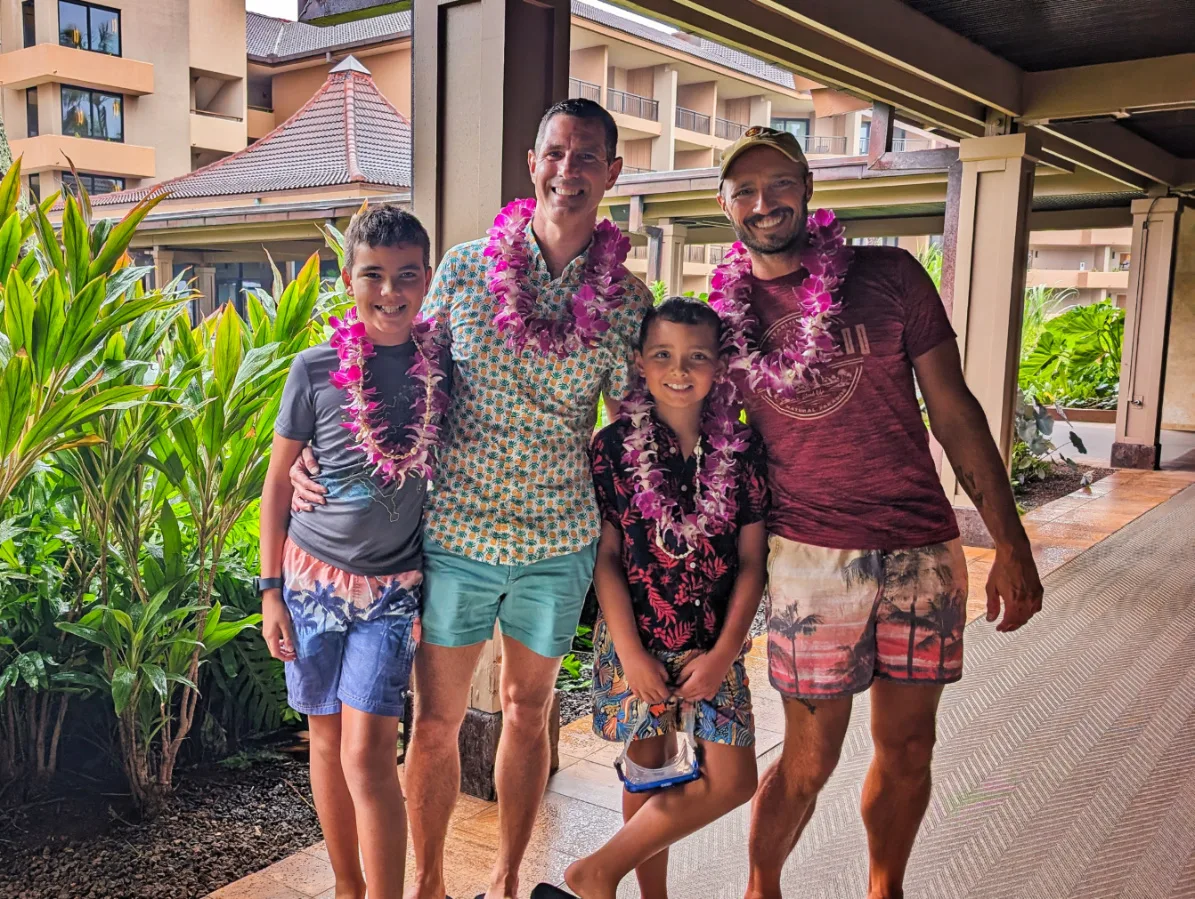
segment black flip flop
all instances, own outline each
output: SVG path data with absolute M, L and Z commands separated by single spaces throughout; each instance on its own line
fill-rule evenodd
M 539 883 L 532 891 L 530 895 L 530 899 L 578 899 L 574 895 L 553 885 L 546 883 Z

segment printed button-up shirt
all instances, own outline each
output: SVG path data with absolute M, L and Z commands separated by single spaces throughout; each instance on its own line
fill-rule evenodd
M 738 534 L 744 526 L 764 519 L 768 500 L 764 446 L 757 434 L 752 433 L 747 450 L 738 457 L 734 525 L 721 534 L 700 539 L 687 557 L 675 558 L 658 547 L 656 522 L 645 519 L 631 502 L 635 484 L 622 456 L 630 423 L 621 419 L 595 435 L 592 450 L 593 478 L 602 518 L 616 528 L 622 537 L 621 559 L 641 640 L 648 652 L 673 652 L 712 649 L 721 632 L 739 569 Z M 674 432 L 657 418 L 655 422 L 658 453 L 664 472 L 664 495 L 678 498 L 682 511 L 693 512 L 698 457 L 684 457 Z
M 633 275 L 624 280 L 623 305 L 611 316 L 611 327 L 597 344 L 565 359 L 541 355 L 529 345 L 520 354 L 509 347 L 492 323 L 499 304 L 487 287 L 490 260 L 483 255 L 485 239 L 456 246 L 443 257 L 423 309 L 448 325 L 454 371 L 452 396 L 438 459 L 435 486 L 426 511 L 427 536 L 452 552 L 490 564 L 523 565 L 580 550 L 599 537 L 600 525 L 587 454 L 601 395 L 620 401 L 631 387 L 631 363 L 641 321 L 653 301 L 649 289 Z M 556 281 L 552 279 L 536 239 L 531 233 L 532 266 L 528 275 L 539 294 L 538 314 L 559 317 L 581 285 L 587 252 L 571 262 Z

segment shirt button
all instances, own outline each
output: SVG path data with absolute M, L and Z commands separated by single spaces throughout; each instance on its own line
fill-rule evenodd
M 691 561 L 689 564 L 689 568 L 691 569 L 695 569 L 696 567 L 696 562 Z M 699 602 L 695 598 L 694 603 Z
M 681 487 L 681 491 L 683 492 L 687 492 L 688 490 L 688 486 L 686 485 L 682 485 Z
M 675 454 L 677 451 L 675 447 L 671 447 L 669 451 L 671 455 L 672 454 Z

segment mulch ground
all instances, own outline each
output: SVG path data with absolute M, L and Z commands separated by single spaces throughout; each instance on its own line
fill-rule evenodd
M 1039 507 L 1081 489 L 1083 476 L 1090 473 L 1092 483 L 1112 474 L 1112 469 L 1081 465 L 1073 467 L 1061 462 L 1054 462 L 1052 466 L 1052 473 L 1042 480 L 1032 482 L 1015 490 L 1016 498 L 1019 506 L 1026 511 Z
M 212 765 L 178 772 L 176 796 L 167 811 L 151 822 L 136 823 L 127 796 L 99 796 L 92 785 L 16 809 L 0 809 L 0 899 L 195 899 L 321 840 L 317 817 L 309 804 L 310 790 L 306 760 L 271 754 L 240 771 Z

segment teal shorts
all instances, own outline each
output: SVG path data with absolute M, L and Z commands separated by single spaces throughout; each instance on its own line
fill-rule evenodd
M 449 551 L 425 536 L 424 543 L 422 642 L 445 647 L 469 646 L 493 637 L 495 621 L 500 622 L 502 632 L 543 657 L 561 657 L 569 652 L 594 571 L 598 541 L 578 551 L 524 565 L 504 565 L 481 562 Z

